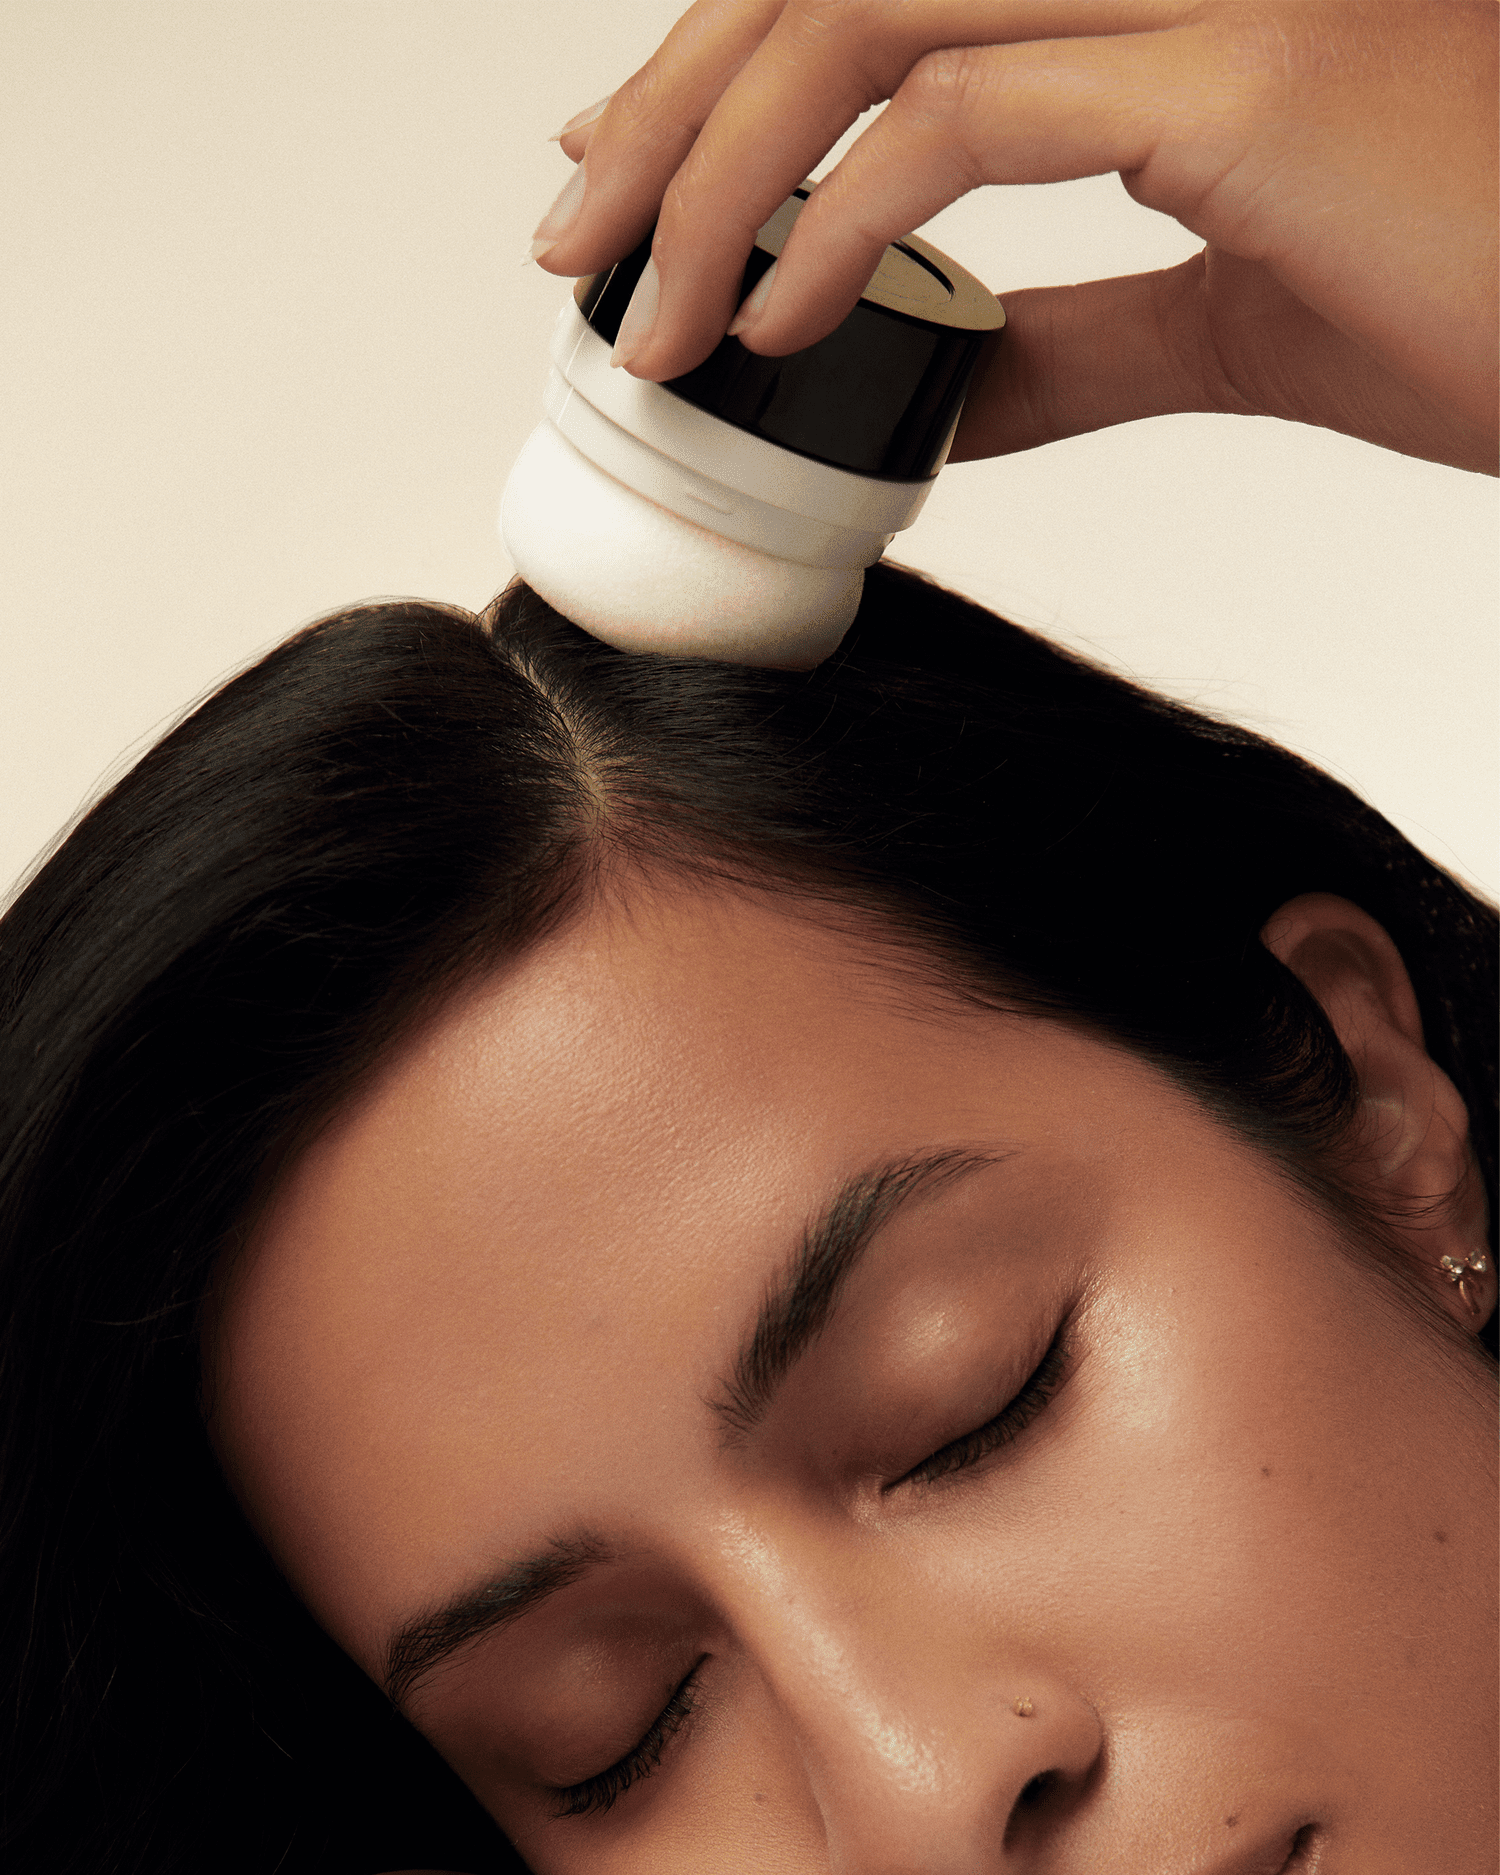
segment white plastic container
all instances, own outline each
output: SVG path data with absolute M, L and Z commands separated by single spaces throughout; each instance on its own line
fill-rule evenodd
M 525 581 L 576 624 L 619 648 L 801 669 L 833 651 L 857 611 L 864 571 L 917 516 L 947 455 L 979 348 L 1005 321 L 1002 307 L 978 281 L 930 246 L 913 237 L 889 247 L 858 305 L 836 331 L 812 347 L 782 358 L 762 358 L 728 337 L 698 369 L 662 386 L 610 366 L 614 334 L 650 252 L 650 240 L 609 271 L 580 281 L 555 326 L 543 422 L 524 446 L 502 496 L 500 527 L 511 558 Z M 746 294 L 780 251 L 809 192 L 804 187 L 759 232 L 742 287 Z

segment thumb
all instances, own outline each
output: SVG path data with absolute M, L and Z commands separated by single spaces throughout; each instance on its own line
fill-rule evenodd
M 1029 289 L 1002 295 L 1008 323 L 985 344 L 948 460 L 962 461 L 1018 452 L 1053 441 L 1145 417 L 1190 411 L 1251 409 L 1226 384 L 1211 349 L 1203 343 L 1204 258 L 1202 253 L 1172 269 L 1069 286 Z
M 1405 381 L 1292 293 L 1264 265 L 1206 249 L 1182 264 L 1164 271 L 1004 295 L 1008 324 L 985 343 L 949 459 L 960 461 L 1012 453 L 1139 418 L 1186 412 L 1260 415 L 1324 427 L 1409 455 L 1493 475 L 1496 465 L 1493 435 Z

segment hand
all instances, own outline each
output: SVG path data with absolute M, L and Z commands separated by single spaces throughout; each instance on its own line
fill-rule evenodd
M 1117 171 L 1135 200 L 1177 218 L 1207 245 L 1179 268 L 1074 287 L 1004 290 L 1009 329 L 982 357 L 951 459 L 1003 454 L 1140 417 L 1188 410 L 1268 414 L 1339 430 L 1409 454 L 1494 473 L 1497 441 L 1496 173 L 1497 6 L 1490 0 L 787 0 L 699 0 L 596 120 L 561 139 L 586 183 L 540 230 L 545 268 L 566 276 L 599 270 L 632 249 L 659 215 L 653 255 L 623 347 L 633 374 L 662 381 L 695 367 L 724 336 L 754 232 L 868 106 L 891 102 L 816 189 L 781 257 L 759 318 L 738 333 L 750 350 L 777 356 L 816 342 L 850 311 L 885 246 L 982 183 L 1041 182 Z

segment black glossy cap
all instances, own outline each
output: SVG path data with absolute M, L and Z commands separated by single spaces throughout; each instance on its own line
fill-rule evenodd
M 778 358 L 758 356 L 728 336 L 702 364 L 663 387 L 713 416 L 795 453 L 868 477 L 917 482 L 935 473 L 985 338 L 1004 325 L 1004 310 L 979 281 L 914 235 L 889 247 L 860 301 L 837 329 L 807 349 Z M 577 283 L 574 299 L 593 330 L 612 345 L 632 293 L 651 253 L 651 235 L 626 259 Z M 803 187 L 761 231 L 746 265 L 739 298 L 749 293 L 781 249 L 811 188 Z

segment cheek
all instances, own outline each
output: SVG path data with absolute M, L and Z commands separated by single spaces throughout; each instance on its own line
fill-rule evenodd
M 1431 1570 L 1418 1481 L 1432 1465 L 1411 1448 L 1411 1417 L 1401 1378 L 1413 1365 L 1370 1282 L 1335 1249 L 1325 1226 L 1294 1205 L 1248 1191 L 1233 1205 L 1154 1212 L 1149 1230 L 1112 1246 L 1122 1280 L 1102 1285 L 1078 1314 L 1078 1363 L 1032 1456 L 985 1489 L 979 1527 L 949 1554 L 964 1556 L 962 1594 L 995 1611 L 995 1637 L 1019 1628 L 1088 1688 L 1104 1710 L 1139 1713 L 1163 1698 L 1181 1709 L 1238 1713 L 1237 1723 L 1316 1746 L 1343 1698 L 1362 1698 L 1383 1651 L 1399 1666 L 1397 1635 L 1369 1635 L 1371 1605 L 1399 1613 L 1398 1627 L 1429 1620 L 1422 1584 Z

